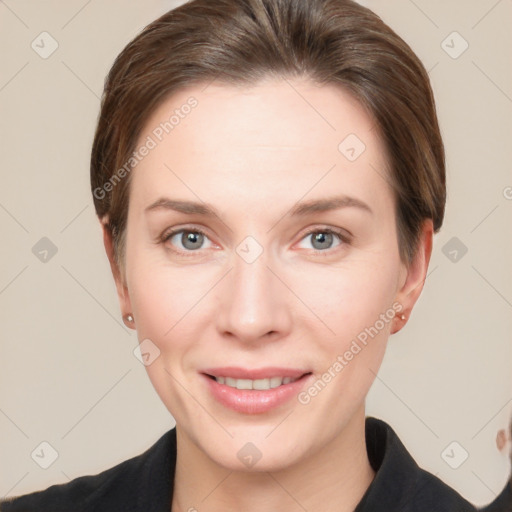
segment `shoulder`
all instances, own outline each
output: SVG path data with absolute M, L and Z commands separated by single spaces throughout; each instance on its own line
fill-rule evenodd
M 99 512 L 117 510 L 138 510 L 137 504 L 143 503 L 148 492 L 148 485 L 151 481 L 152 491 L 159 494 L 164 500 L 170 491 L 172 462 L 175 445 L 175 428 L 164 434 L 159 440 L 144 452 L 98 474 L 79 477 L 67 483 L 53 485 L 44 490 L 9 498 L 0 502 L 0 512 L 90 512 Z M 141 510 L 149 510 L 149 508 L 142 506 Z
M 438 512 L 476 512 L 476 507 L 464 498 L 457 492 L 431 473 L 419 468 L 418 471 L 418 477 L 414 484 L 414 488 L 406 499 L 406 503 L 416 512 L 428 512 L 435 510 Z
M 512 512 L 512 479 L 507 482 L 507 483 L 500 494 L 496 498 L 492 503 L 481 509 L 480 508 L 481 512 Z
M 476 508 L 453 489 L 431 473 L 419 467 L 400 440 L 392 428 L 386 422 L 369 416 L 366 420 L 366 443 L 369 460 L 376 473 L 373 481 L 363 499 L 357 512 L 392 510 L 399 510 L 403 512 L 470 512 L 475 512 Z
M 122 482 L 130 482 L 140 466 L 140 456 L 123 462 L 109 469 L 98 474 L 79 477 L 72 480 L 68 483 L 53 485 L 44 490 L 34 492 L 20 496 L 9 498 L 5 501 L 0 502 L 0 512 L 19 512 L 39 511 L 43 512 L 50 511 L 69 511 L 72 504 L 80 504 L 80 510 L 88 510 L 93 503 L 99 502 L 112 494 L 113 490 L 117 494 L 123 486 L 129 490 L 131 486 L 125 486 Z

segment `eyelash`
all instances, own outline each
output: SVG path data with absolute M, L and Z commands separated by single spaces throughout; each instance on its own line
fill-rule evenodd
M 342 244 L 350 244 L 350 237 L 340 230 L 326 227 L 327 228 L 313 228 L 305 233 L 301 240 L 315 233 L 321 233 L 332 234 L 338 236 Z M 208 238 L 208 234 L 200 228 L 194 227 L 184 227 L 186 228 L 175 229 L 164 233 L 160 238 L 160 243 L 164 244 L 175 235 L 183 232 L 198 233 Z M 334 249 L 318 250 L 312 249 L 313 251 L 322 256 L 328 256 L 340 246 L 336 246 Z M 185 257 L 192 257 L 197 251 L 186 251 L 171 249 L 175 252 Z

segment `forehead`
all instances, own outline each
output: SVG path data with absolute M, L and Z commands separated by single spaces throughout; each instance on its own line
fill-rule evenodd
M 139 139 L 138 148 L 151 138 L 153 147 L 135 168 L 132 184 L 136 195 L 147 200 L 166 189 L 171 193 L 177 190 L 188 197 L 194 192 L 206 194 L 211 201 L 225 199 L 226 195 L 259 199 L 265 194 L 270 199 L 274 191 L 296 200 L 311 190 L 311 197 L 342 187 L 369 200 L 376 188 L 388 193 L 385 149 L 373 119 L 358 101 L 340 87 L 333 85 L 318 86 L 307 80 L 276 79 L 264 81 L 254 86 L 238 86 L 219 84 L 202 85 L 180 90 L 161 104 L 150 116 Z

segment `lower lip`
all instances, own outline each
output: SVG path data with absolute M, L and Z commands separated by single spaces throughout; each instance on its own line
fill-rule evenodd
M 267 390 L 241 390 L 219 383 L 205 374 L 201 374 L 206 381 L 213 396 L 222 404 L 227 407 L 240 413 L 249 414 L 257 414 L 264 413 L 285 403 L 298 394 L 305 384 L 313 375 L 308 373 L 295 381 L 278 387 Z

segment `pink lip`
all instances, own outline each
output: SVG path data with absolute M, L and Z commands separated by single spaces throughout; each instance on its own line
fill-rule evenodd
M 201 375 L 213 396 L 217 400 L 226 407 L 240 413 L 249 414 L 259 414 L 264 413 L 285 403 L 298 394 L 305 385 L 314 375 L 309 373 L 295 381 L 278 387 L 267 390 L 241 390 L 219 383 L 214 379 L 205 374 Z M 303 374 L 293 376 L 278 372 L 274 373 L 270 376 L 288 376 L 295 378 Z M 243 377 L 236 377 L 231 373 L 229 376 L 236 378 L 245 378 Z M 252 379 L 261 378 L 269 378 L 267 377 L 252 377 Z

